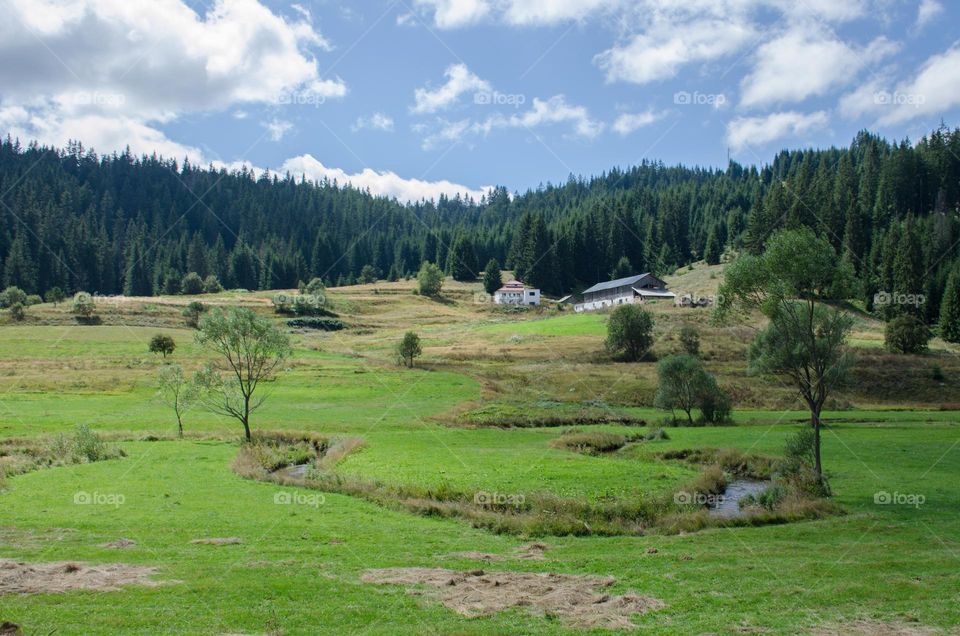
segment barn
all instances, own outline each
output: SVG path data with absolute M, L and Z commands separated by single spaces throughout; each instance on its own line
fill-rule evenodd
M 671 300 L 675 299 L 675 294 L 667 290 L 665 282 L 650 273 L 646 273 L 638 275 L 609 281 L 594 285 L 583 292 L 583 301 L 575 305 L 575 311 L 579 312 L 596 310 L 623 304 L 629 304 L 659 300 Z

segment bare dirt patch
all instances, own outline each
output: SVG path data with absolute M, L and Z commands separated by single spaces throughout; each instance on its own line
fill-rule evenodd
M 811 632 L 811 636 L 932 636 L 942 632 L 922 625 L 899 622 L 887 622 L 863 619 L 816 628 Z
M 214 545 L 232 545 L 241 544 L 242 540 L 237 537 L 224 537 L 222 538 L 200 538 L 189 541 L 191 544 Z
M 130 539 L 125 538 L 121 538 L 116 540 L 101 544 L 100 543 L 100 547 L 111 549 L 124 549 L 136 546 L 136 542 Z
M 446 556 L 450 558 L 458 558 L 488 562 L 501 561 L 509 559 L 526 560 L 547 560 L 544 555 L 545 551 L 549 549 L 549 545 L 539 542 L 535 542 L 516 548 L 511 555 L 507 555 L 481 552 L 477 551 L 464 551 L 451 553 Z
M 440 568 L 390 568 L 368 570 L 360 577 L 365 583 L 432 587 L 431 596 L 437 597 L 443 605 L 464 616 L 473 617 L 491 614 L 517 607 L 525 607 L 537 615 L 556 616 L 572 627 L 586 628 L 629 629 L 635 627 L 631 620 L 631 616 L 664 608 L 664 603 L 654 598 L 629 592 L 621 596 L 612 596 L 601 591 L 615 583 L 615 578 L 609 577 L 548 573 L 500 572 L 485 572 L 481 570 L 462 572 Z
M 0 596 L 7 594 L 27 594 L 58 593 L 81 590 L 113 591 L 128 585 L 156 586 L 161 583 L 149 579 L 156 572 L 156 568 L 119 564 L 92 565 L 76 562 L 27 563 L 0 558 Z

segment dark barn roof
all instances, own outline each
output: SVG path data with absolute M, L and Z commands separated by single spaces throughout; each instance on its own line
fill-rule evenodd
M 588 289 L 584 290 L 583 294 L 593 293 L 625 286 L 633 286 L 645 278 L 652 275 L 649 273 L 645 273 L 639 275 L 623 278 L 596 284 Z M 660 282 L 656 277 L 652 277 Z

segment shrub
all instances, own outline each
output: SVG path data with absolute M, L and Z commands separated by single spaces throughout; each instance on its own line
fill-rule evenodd
M 824 497 L 830 495 L 829 485 L 824 477 L 817 475 L 815 468 L 815 432 L 811 427 L 806 427 L 786 439 L 784 457 L 777 467 L 777 471 L 779 478 L 804 495 L 816 497 Z
M 19 322 L 24 320 L 26 316 L 25 308 L 23 304 L 19 303 L 15 303 L 9 307 L 10 316 L 13 320 Z
M 8 286 L 0 295 L 0 308 L 9 308 L 18 303 L 24 306 L 27 302 L 27 295 L 21 288 L 14 286 Z
M 334 318 L 299 318 L 286 321 L 287 326 L 294 328 L 298 328 L 313 329 L 325 331 L 338 331 L 344 329 L 345 325 L 341 320 Z
M 25 306 L 31 306 L 40 304 L 44 301 L 38 294 L 32 294 L 27 296 Z
M 55 462 L 64 463 L 87 463 L 122 457 L 126 455 L 121 449 L 107 444 L 94 432 L 86 425 L 78 425 L 73 436 L 69 438 L 62 434 L 55 436 L 48 445 L 48 452 L 52 455 Z
M 606 347 L 609 352 L 622 354 L 623 358 L 629 361 L 635 361 L 644 356 L 653 344 L 653 331 L 654 321 L 653 316 L 639 305 L 628 304 L 618 306 L 609 317 L 607 329 Z
M 218 278 L 214 275 L 210 273 L 203 281 L 203 292 L 209 294 L 218 293 L 224 290 Z
M 94 301 L 91 295 L 86 292 L 80 291 L 75 294 L 73 302 L 72 312 L 80 319 L 89 319 L 93 317 L 96 310 Z
M 314 277 L 305 285 L 301 291 L 302 294 L 313 296 L 324 295 L 325 291 L 325 285 L 322 279 L 318 277 Z
M 181 293 L 185 295 L 196 295 L 204 293 L 204 282 L 196 272 L 190 272 L 183 277 L 181 284 Z
M 165 358 L 174 352 L 176 345 L 172 337 L 162 334 L 156 334 L 151 339 L 149 343 L 149 351 L 152 353 L 160 353 Z
M 375 282 L 378 280 L 379 274 L 375 267 L 369 264 L 363 266 L 359 275 L 358 282 L 362 284 L 370 284 Z
M 589 454 L 598 454 L 616 451 L 623 447 L 628 441 L 624 435 L 602 432 L 581 432 L 575 430 L 564 434 L 550 442 L 551 447 Z
M 905 354 L 914 354 L 926 351 L 931 337 L 931 332 L 927 325 L 913 315 L 901 315 L 886 323 L 884 338 L 886 347 L 890 352 Z
M 181 277 L 176 272 L 169 272 L 165 278 L 162 287 L 162 292 L 167 295 L 179 295 L 181 292 Z
M 186 319 L 187 324 L 191 327 L 195 328 L 198 326 L 199 318 L 207 309 L 203 303 L 199 301 L 191 301 L 184 309 L 182 312 L 182 316 Z
M 680 330 L 679 337 L 684 350 L 688 355 L 699 356 L 700 340 L 700 336 L 698 330 L 690 324 L 684 324 Z
M 670 440 L 668 433 L 664 429 L 659 427 L 649 429 L 643 436 L 644 441 L 666 440 Z
M 433 297 L 439 296 L 442 289 L 443 281 L 443 274 L 439 267 L 432 263 L 425 261 L 422 265 L 417 276 L 419 293 L 424 296 Z

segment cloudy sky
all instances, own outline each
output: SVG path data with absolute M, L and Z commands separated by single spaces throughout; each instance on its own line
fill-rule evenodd
M 916 139 L 941 124 L 960 125 L 960 8 L 945 0 L 300 0 L 0 0 L 0 132 L 59 146 L 73 138 L 101 153 L 124 149 L 231 166 L 247 165 L 352 182 L 376 192 L 409 200 L 462 191 L 476 196 L 493 184 L 517 190 L 649 160 L 723 167 L 728 155 L 743 163 L 763 163 L 784 147 L 844 145 L 863 127 L 891 137 Z

